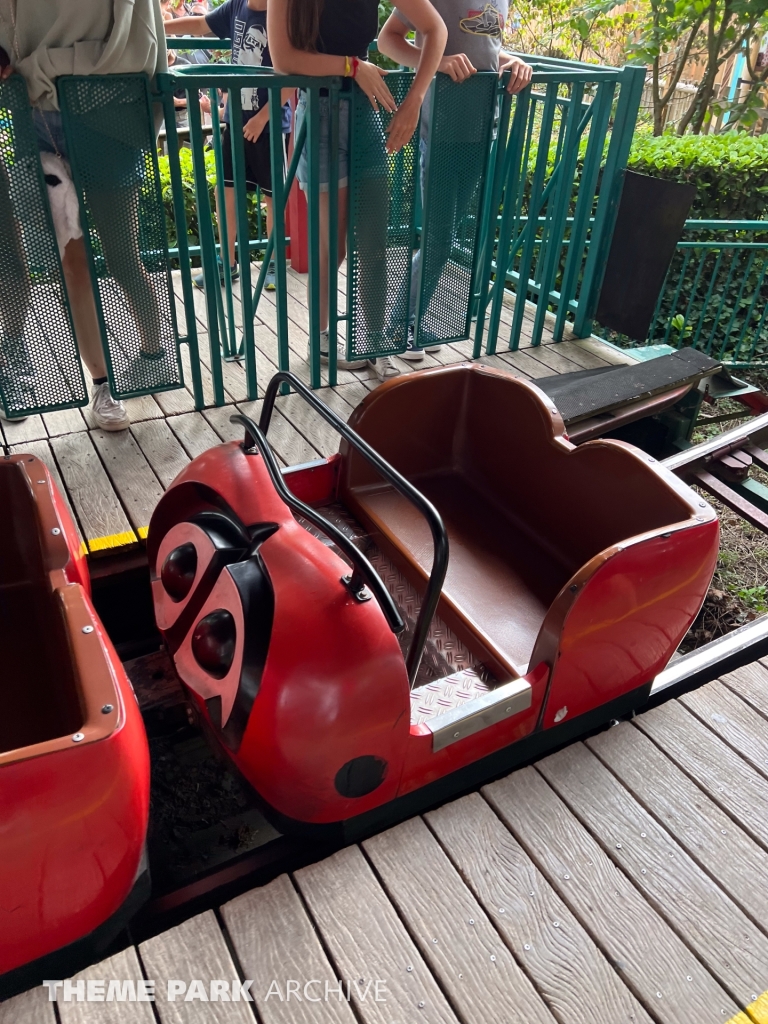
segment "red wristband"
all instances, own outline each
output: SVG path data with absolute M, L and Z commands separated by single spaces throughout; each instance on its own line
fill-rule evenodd
M 351 76 L 353 79 L 356 78 L 360 61 L 356 56 L 352 56 L 352 69 Z

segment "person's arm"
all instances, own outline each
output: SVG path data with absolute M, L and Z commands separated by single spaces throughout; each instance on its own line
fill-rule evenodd
M 499 74 L 502 75 L 505 71 L 510 70 L 510 78 L 507 87 L 508 92 L 514 94 L 520 92 L 530 84 L 532 76 L 532 67 L 520 58 L 502 51 L 499 56 Z
M 288 28 L 288 0 L 269 0 L 267 11 L 267 32 L 270 53 L 277 74 L 317 76 L 344 76 L 346 65 L 345 56 L 314 53 L 297 49 L 291 44 Z M 397 109 L 393 98 L 384 80 L 386 72 L 367 61 L 358 61 L 355 79 L 376 109 L 379 103 L 386 110 L 393 112 Z
M 406 38 L 411 29 L 394 11 L 378 34 L 378 49 L 391 59 L 406 67 L 418 67 L 422 54 L 422 49 Z M 442 55 L 436 71 L 448 74 L 455 82 L 462 82 L 476 71 L 466 54 Z
M 417 125 L 420 109 L 430 84 L 442 60 L 447 38 L 447 30 L 443 20 L 429 0 L 399 0 L 398 5 L 403 14 L 422 37 L 421 48 L 412 47 L 418 54 L 418 58 L 413 66 L 417 67 L 416 75 L 407 95 L 388 128 L 387 148 L 389 152 L 396 152 L 409 142 Z M 402 43 L 409 45 L 403 32 Z M 379 49 L 389 55 L 381 46 L 379 41 Z
M 164 26 L 166 35 L 201 36 L 213 36 L 217 34 L 212 31 L 207 22 L 206 17 L 202 16 L 186 16 L 164 22 Z
M 269 122 L 269 100 L 263 105 L 256 114 L 243 124 L 243 134 L 245 139 L 252 142 L 256 142 Z M 283 89 L 281 92 L 281 106 L 288 102 L 295 90 L 289 89 Z

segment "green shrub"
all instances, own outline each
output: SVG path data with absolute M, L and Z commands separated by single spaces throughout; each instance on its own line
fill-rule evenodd
M 190 246 L 199 245 L 199 228 L 191 150 L 185 147 L 181 149 L 179 154 L 188 241 Z M 163 200 L 166 216 L 169 245 L 172 249 L 177 246 L 177 237 L 168 156 L 159 156 L 159 166 Z M 247 206 L 250 238 L 264 237 L 266 233 L 264 213 L 257 202 L 255 193 L 248 192 L 247 197 Z M 206 175 L 211 216 L 214 220 L 216 175 L 214 149 L 206 147 L 205 152 Z M 196 266 L 200 265 L 199 255 L 192 255 L 191 263 Z
M 689 136 L 662 135 L 658 137 L 636 136 L 631 151 L 628 167 L 634 171 L 673 181 L 693 184 L 697 190 L 690 217 L 698 219 L 755 220 L 768 218 L 768 136 L 755 137 L 740 133 L 728 133 L 723 135 Z

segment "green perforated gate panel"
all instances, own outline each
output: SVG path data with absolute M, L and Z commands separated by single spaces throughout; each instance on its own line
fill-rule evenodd
M 498 81 L 494 74 L 476 74 L 463 83 L 454 83 L 447 75 L 437 74 L 433 88 L 424 200 L 424 216 L 420 260 L 420 278 L 416 306 L 416 343 L 421 345 L 468 338 L 472 311 L 472 291 L 478 256 L 478 241 L 495 112 L 494 98 Z
M 388 155 L 385 150 L 386 128 L 392 115 L 374 110 L 362 90 L 355 86 L 351 95 L 348 273 L 347 309 L 348 315 L 348 358 L 383 356 L 404 351 L 406 346 L 409 296 L 414 232 L 414 208 L 418 145 L 418 129 L 410 142 L 398 155 Z M 414 77 L 413 72 L 394 72 L 387 76 L 387 83 L 397 104 L 402 102 Z
M 183 383 L 177 347 L 176 317 L 168 261 L 168 248 L 148 79 L 143 75 L 63 77 L 59 81 L 59 97 L 75 184 L 79 194 L 82 220 L 88 227 L 86 242 L 113 393 L 123 398 L 179 387 Z
M 9 419 L 41 410 L 51 410 L 86 404 L 88 400 L 69 313 L 60 260 L 25 82 L 16 74 L 0 84 L 0 402 Z

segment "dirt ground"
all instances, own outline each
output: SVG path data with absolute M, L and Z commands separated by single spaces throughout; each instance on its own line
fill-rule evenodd
M 742 519 L 706 493 L 705 498 L 713 505 L 720 519 L 721 531 L 720 553 L 716 572 L 702 610 L 679 648 L 683 654 L 725 634 L 768 611 L 768 536 Z M 699 442 L 749 418 L 737 419 L 725 423 L 707 424 L 707 414 L 717 416 L 743 409 L 737 403 L 726 400 L 704 409 L 692 441 Z M 736 376 L 768 391 L 768 374 L 738 371 Z M 768 486 L 768 474 L 753 468 L 751 476 Z

